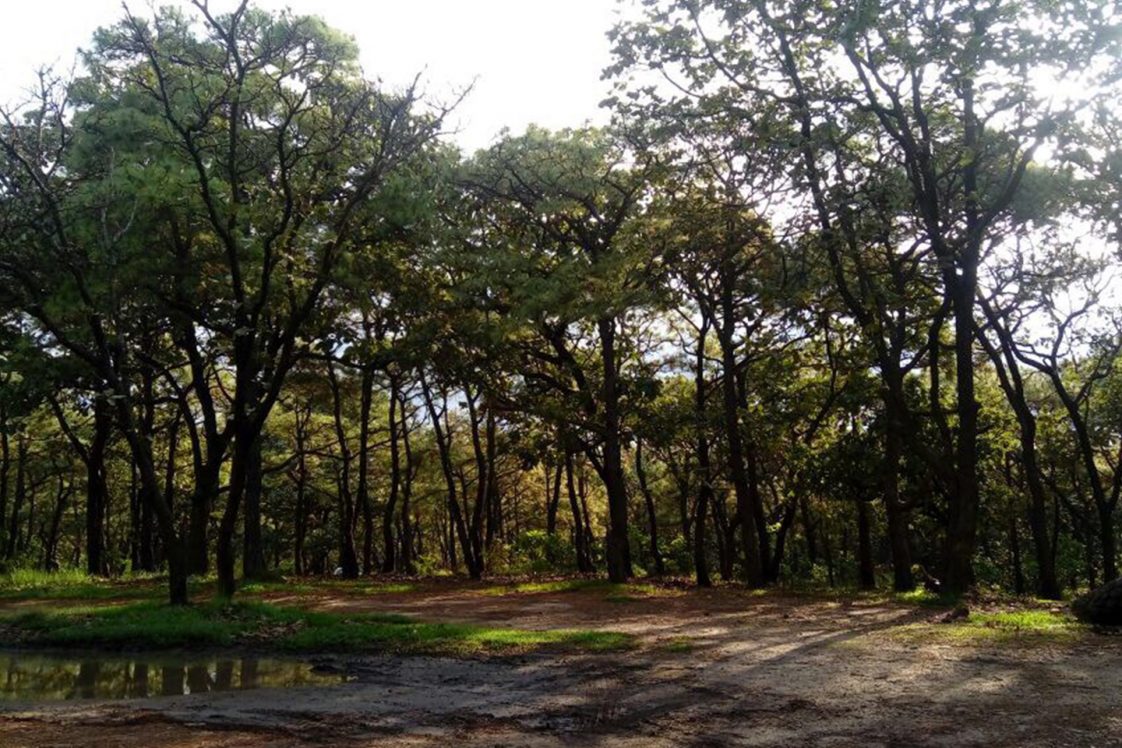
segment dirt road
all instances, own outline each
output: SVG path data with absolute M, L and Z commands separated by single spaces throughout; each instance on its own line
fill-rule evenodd
M 425 620 L 473 621 L 527 628 L 600 628 L 637 633 L 641 646 L 625 653 L 455 659 L 412 656 L 318 657 L 318 665 L 345 670 L 354 680 L 335 686 L 230 692 L 123 702 L 66 702 L 0 705 L 0 744 L 7 746 L 80 745 L 240 746 L 245 745 L 583 745 L 630 746 L 688 745 L 847 746 L 1105 746 L 1122 745 L 1122 639 L 1091 634 L 1071 640 L 959 641 L 937 636 L 936 611 L 879 602 L 845 602 L 726 591 L 670 593 L 632 599 L 590 591 L 499 595 L 440 585 L 417 592 L 361 597 L 324 593 L 300 601 L 336 610 L 403 612 Z

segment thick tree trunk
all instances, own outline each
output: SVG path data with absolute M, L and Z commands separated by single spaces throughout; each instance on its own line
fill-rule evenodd
M 186 559 L 186 545 L 177 530 L 177 524 L 170 508 L 163 499 L 150 440 L 144 438 L 137 428 L 124 384 L 117 380 L 114 387 L 118 395 L 116 402 L 116 420 L 130 447 L 135 474 L 139 482 L 139 496 L 150 503 L 167 557 L 169 602 L 173 605 L 186 605 L 188 601 L 188 577 Z
M 958 418 L 955 451 L 955 488 L 950 508 L 946 557 L 945 589 L 952 594 L 961 594 L 974 585 L 973 557 L 975 549 L 979 504 L 979 488 L 977 472 L 978 450 L 978 404 L 975 394 L 974 340 L 976 325 L 974 316 L 980 241 L 977 164 L 974 154 L 979 135 L 974 109 L 974 81 L 967 75 L 961 83 L 963 110 L 963 141 L 966 152 L 971 154 L 963 168 L 963 187 L 966 218 L 966 244 L 954 253 L 951 269 L 944 273 L 946 287 L 951 296 L 955 330 L 956 409 Z
M 603 419 L 602 478 L 606 489 L 609 514 L 609 524 L 606 543 L 606 559 L 609 579 L 616 583 L 626 582 L 632 575 L 628 530 L 628 500 L 622 462 L 621 421 L 618 378 L 619 374 L 615 346 L 616 324 L 614 318 L 602 318 L 598 323 L 601 350 L 603 379 L 602 386 Z
M 979 498 L 977 475 L 977 426 L 978 404 L 975 397 L 974 374 L 974 311 L 975 268 L 966 267 L 952 285 L 952 300 L 955 319 L 956 408 L 958 419 L 955 449 L 955 485 L 951 497 L 946 548 L 944 589 L 951 594 L 963 594 L 974 584 L 973 557 L 975 549 Z
M 246 467 L 246 475 L 243 500 L 245 505 L 244 518 L 242 567 L 244 580 L 262 579 L 266 571 L 262 532 L 262 503 L 263 481 L 262 446 L 262 436 L 259 432 L 253 439 Z
M 231 459 L 228 497 L 219 526 L 216 548 L 216 567 L 219 594 L 230 598 L 236 591 L 234 540 L 241 502 L 247 487 L 249 467 L 255 448 L 254 442 L 259 438 L 250 424 L 245 423 L 244 416 L 236 428 Z
M 208 463 L 203 466 L 201 471 L 196 473 L 196 483 L 191 495 L 188 524 L 188 565 L 191 574 L 203 575 L 209 571 L 210 561 L 209 553 L 208 532 L 212 509 L 219 490 L 221 464 Z
M 105 520 L 109 497 L 105 459 L 111 437 L 113 424 L 111 409 L 99 398 L 94 410 L 94 431 L 88 452 L 86 463 L 86 486 L 87 492 L 85 513 L 87 574 L 98 576 L 108 574 L 108 566 L 105 554 Z
M 744 445 L 740 430 L 739 405 L 736 374 L 737 363 L 734 337 L 735 323 L 731 288 L 722 293 L 722 319 L 718 328 L 718 340 L 721 348 L 722 368 L 722 400 L 729 471 L 731 475 L 736 503 L 736 514 L 741 536 L 743 555 L 742 559 L 744 580 L 749 587 L 756 588 L 763 587 L 766 583 L 761 544 L 757 526 L 757 513 L 753 504 L 754 497 L 758 501 L 758 492 L 753 496 L 753 487 L 748 474 Z
M 912 591 L 915 587 L 910 544 L 908 534 L 908 514 L 899 494 L 899 468 L 901 456 L 901 441 L 898 422 L 890 398 L 886 398 L 886 424 L 882 472 L 883 496 L 886 510 L 888 538 L 892 557 L 894 590 L 898 592 Z

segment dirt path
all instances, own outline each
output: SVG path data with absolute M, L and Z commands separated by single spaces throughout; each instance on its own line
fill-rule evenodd
M 437 584 L 416 592 L 355 597 L 339 593 L 301 599 L 334 610 L 402 612 L 428 620 L 458 620 L 530 628 L 599 628 L 636 633 L 642 646 L 625 654 L 475 659 L 376 656 L 317 658 L 323 666 L 345 669 L 355 680 L 337 686 L 219 693 L 128 702 L 74 702 L 0 706 L 0 745 L 432 745 L 649 745 L 1122 746 L 1122 640 L 1092 635 L 1067 643 L 964 645 L 919 637 L 904 627 L 933 618 L 934 611 L 884 604 L 841 603 L 797 597 L 756 597 L 733 591 L 666 593 L 631 600 L 593 591 L 501 595 Z

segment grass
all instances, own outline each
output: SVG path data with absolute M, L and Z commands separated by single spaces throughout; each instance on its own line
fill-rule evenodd
M 147 574 L 130 575 L 113 581 L 90 576 L 79 570 L 63 570 L 51 572 L 29 569 L 16 569 L 0 576 L 0 599 L 47 599 L 80 600 L 131 599 L 162 598 L 166 593 L 164 580 L 158 576 Z
M 929 607 L 951 607 L 959 601 L 957 597 L 937 593 L 921 587 L 905 592 L 890 592 L 888 599 L 899 603 Z
M 591 630 L 565 630 L 537 631 L 462 624 L 420 622 L 404 616 L 375 614 L 350 615 L 309 611 L 257 602 L 216 602 L 177 609 L 154 601 L 113 607 L 73 606 L 48 612 L 34 611 L 0 619 L 0 629 L 6 629 L 7 637 L 25 645 L 143 650 L 149 649 L 257 646 L 295 652 L 328 651 L 382 651 L 466 655 L 489 653 L 517 653 L 549 648 L 589 651 L 621 650 L 633 646 L 633 637 L 622 633 Z
M 990 644 L 1009 644 L 1024 645 L 1054 643 L 1068 643 L 1076 641 L 1085 635 L 1089 629 L 1069 614 L 1043 610 L 1020 610 L 985 612 L 972 612 L 966 618 L 948 623 L 926 623 L 904 626 L 896 631 L 903 638 L 919 642 L 937 642 L 967 645 Z
M 679 636 L 661 642 L 658 646 L 659 650 L 666 653 L 677 654 L 682 654 L 692 652 L 695 646 L 690 638 L 683 636 Z
M 33 569 L 19 569 L 0 575 L 0 600 L 79 600 L 96 601 L 113 599 L 163 601 L 166 597 L 166 576 L 148 573 L 139 573 L 111 579 L 90 576 L 83 571 L 74 569 L 49 572 Z M 322 579 L 311 581 L 292 581 L 276 580 L 247 582 L 238 589 L 240 593 L 252 596 L 270 593 L 285 593 L 309 596 L 324 592 L 338 592 L 358 596 L 406 593 L 419 589 L 416 584 L 401 582 L 372 582 L 368 580 L 349 580 Z M 214 576 L 191 577 L 188 593 L 192 596 L 212 594 L 214 590 Z
M 478 594 L 490 596 L 522 595 L 590 591 L 604 593 L 604 599 L 610 602 L 632 602 L 645 598 L 678 596 L 684 594 L 682 590 L 649 583 L 615 583 L 599 579 L 561 579 L 556 580 L 517 582 L 485 587 L 478 590 Z
M 610 589 L 616 586 L 606 580 L 588 579 L 563 579 L 557 580 L 518 582 L 485 587 L 478 590 L 478 594 L 490 596 L 502 596 L 516 594 L 537 594 L 578 591 L 585 590 L 601 590 Z
M 247 582 L 238 589 L 240 593 L 251 595 L 273 593 L 286 593 L 300 595 L 313 595 L 324 592 L 338 592 L 358 596 L 365 596 L 383 594 L 398 594 L 412 592 L 418 589 L 417 584 L 402 582 L 370 582 L 362 580 L 326 580 L 304 581 L 281 581 Z

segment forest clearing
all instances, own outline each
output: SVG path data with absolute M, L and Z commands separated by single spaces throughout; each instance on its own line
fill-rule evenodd
M 265 586 L 246 595 L 275 605 L 356 615 L 395 613 L 426 623 L 453 622 L 489 629 L 610 631 L 628 638 L 593 644 L 470 646 L 449 643 L 427 651 L 412 644 L 358 645 L 303 654 L 325 672 L 342 671 L 347 680 L 333 685 L 256 689 L 139 699 L 24 702 L 0 699 L 0 742 L 7 746 L 72 745 L 379 745 L 572 745 L 574 740 L 610 746 L 709 745 L 1112 745 L 1122 733 L 1122 669 L 1112 665 L 1122 654 L 1122 640 L 1076 624 L 1061 606 L 1005 599 L 974 602 L 967 618 L 929 598 L 894 599 L 891 595 L 760 593 L 728 586 L 706 591 L 668 583 L 619 585 L 587 580 L 510 580 L 476 583 L 448 579 Z M 3 600 L 0 622 L 19 611 L 61 611 L 75 602 L 37 597 Z M 135 605 L 135 588 L 99 601 L 94 607 Z M 267 651 L 277 643 L 256 639 L 239 647 Z
M 238 745 L 1122 745 L 1122 112 L 1122 8 L 1117 0 L 431 0 L 361 3 L 344 0 L 42 0 L 10 4 L 0 29 L 0 745 Z

